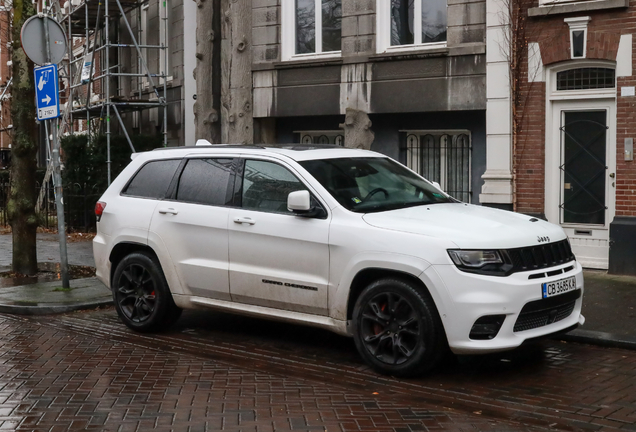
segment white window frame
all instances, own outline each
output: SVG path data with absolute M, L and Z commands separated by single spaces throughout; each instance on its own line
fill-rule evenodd
M 587 30 L 588 24 L 591 19 L 588 15 L 584 17 L 566 18 L 565 17 L 564 22 L 569 25 L 570 45 L 570 49 L 571 59 L 585 59 L 587 51 Z M 583 55 L 580 57 L 574 57 L 573 36 L 573 31 L 583 31 Z
M 594 67 L 616 69 L 616 62 L 601 60 L 587 60 L 583 61 L 579 60 L 573 62 L 571 61 L 552 67 L 546 74 L 546 90 L 547 94 L 546 101 L 547 104 L 554 100 L 586 99 L 591 98 L 615 98 L 618 90 L 618 86 L 616 82 L 614 88 L 591 89 L 571 90 L 557 90 L 557 73 L 571 69 Z M 615 79 L 619 78 L 615 74 Z M 547 105 L 546 109 L 550 108 Z
M 283 61 L 304 60 L 326 58 L 337 58 L 341 56 L 341 50 L 336 51 L 322 52 L 322 0 L 315 0 L 315 9 L 316 13 L 315 28 L 315 39 L 316 53 L 295 54 L 296 44 L 296 0 L 281 0 L 281 57 Z
M 167 61 L 167 69 L 166 71 L 162 50 L 158 50 L 159 54 L 160 64 L 159 70 L 166 74 L 167 84 L 171 84 L 173 79 L 171 72 L 173 69 L 171 51 L 171 41 L 169 40 L 170 32 L 169 28 L 170 24 L 170 19 L 171 5 L 169 0 L 163 0 L 159 2 L 159 15 L 160 23 L 159 27 L 160 31 L 159 40 L 159 44 L 165 43 L 165 53 Z M 163 85 L 163 78 L 159 78 L 159 84 Z
M 596 1 L 600 1 L 598 0 L 539 0 L 539 6 L 542 7 L 542 6 L 549 7 L 554 6 L 559 4 L 580 3 L 590 3 Z
M 377 53 L 384 53 L 429 50 L 443 48 L 447 47 L 447 41 L 439 42 L 421 43 L 422 34 L 422 1 L 415 1 L 414 6 L 414 44 L 392 46 L 390 42 L 391 34 L 390 5 L 392 0 L 377 0 L 376 9 L 376 22 L 377 42 L 376 40 Z M 448 13 L 447 15 L 447 29 L 448 27 Z M 420 19 L 415 19 L 415 17 L 420 17 Z
M 141 45 L 147 45 L 148 37 L 148 19 L 149 1 L 148 3 L 143 4 L 140 10 L 140 39 L 138 43 Z M 141 78 L 141 86 L 143 90 L 149 90 L 150 84 L 147 75 L 143 75 Z M 140 48 L 144 61 L 147 61 L 148 55 L 148 48 Z M 138 73 L 144 73 L 146 72 L 143 66 L 138 64 L 140 67 Z

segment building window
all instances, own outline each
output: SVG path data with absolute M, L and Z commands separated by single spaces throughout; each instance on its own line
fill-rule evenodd
M 615 88 L 615 70 L 610 68 L 578 68 L 557 72 L 557 91 L 568 90 L 583 90 L 596 89 Z
M 586 58 L 586 49 L 587 27 L 591 17 L 584 17 L 567 18 L 563 21 L 568 24 L 570 33 L 570 49 L 571 59 L 581 59 Z
M 319 130 L 315 131 L 294 131 L 296 141 L 302 144 L 327 144 L 344 146 L 344 135 L 342 130 Z
M 429 180 L 438 182 L 446 193 L 463 202 L 471 202 L 471 140 L 469 131 L 402 131 L 406 154 L 406 165 L 411 169 Z
M 332 56 L 340 54 L 341 42 L 342 0 L 282 0 L 282 33 L 283 59 L 288 60 L 295 57 Z
M 378 0 L 377 28 L 378 40 L 378 52 L 385 52 L 394 50 L 417 49 L 445 46 L 447 39 L 447 0 Z

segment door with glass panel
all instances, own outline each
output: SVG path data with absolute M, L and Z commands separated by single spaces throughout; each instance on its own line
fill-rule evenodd
M 612 143 L 614 135 L 614 108 L 604 101 L 592 102 L 561 101 L 554 103 L 554 124 L 558 138 L 560 156 L 558 166 L 559 191 L 557 204 L 559 221 L 570 238 L 573 250 L 579 261 L 586 267 L 599 268 L 607 268 L 609 248 L 609 224 L 614 217 L 615 193 L 615 154 Z

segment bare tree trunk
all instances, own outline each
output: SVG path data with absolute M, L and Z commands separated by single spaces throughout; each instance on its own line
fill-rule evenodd
M 196 68 L 194 72 L 194 77 L 196 81 L 196 92 L 197 98 L 194 105 L 195 127 L 195 139 L 206 139 L 212 143 L 221 143 L 219 116 L 217 109 L 219 96 L 215 91 L 214 81 L 217 77 L 219 68 L 215 63 L 214 53 L 215 41 L 218 36 L 215 31 L 215 18 L 213 0 L 193 0 L 197 2 L 196 55 Z
M 372 123 L 369 118 L 367 113 L 363 111 L 350 108 L 346 108 L 345 123 L 340 125 L 340 128 L 344 129 L 345 133 L 345 146 L 351 148 L 357 148 L 369 150 L 374 140 L 374 134 L 371 129 Z
M 251 0 L 222 0 L 222 39 L 221 62 L 222 85 L 221 96 L 221 106 L 222 140 L 226 143 L 252 144 L 254 138 L 252 104 L 252 67 L 251 47 L 252 17 L 251 18 L 252 4 Z
M 37 217 L 35 211 L 36 194 L 35 187 L 36 158 L 38 149 L 37 140 L 37 126 L 34 120 L 36 111 L 34 103 L 35 95 L 33 76 L 33 64 L 26 56 L 20 45 L 20 33 L 23 23 L 34 14 L 34 7 L 30 0 L 13 0 L 14 10 L 12 36 L 12 68 L 13 80 L 11 113 L 13 124 L 11 175 L 11 186 L 8 207 L 8 216 L 12 228 L 13 244 L 13 271 L 28 275 L 37 273 L 36 239 Z

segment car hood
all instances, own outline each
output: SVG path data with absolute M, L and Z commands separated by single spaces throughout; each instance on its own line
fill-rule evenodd
M 462 249 L 482 249 L 486 248 L 503 249 L 530 246 L 557 241 L 567 238 L 564 232 L 559 226 L 522 214 L 485 207 L 460 203 L 449 203 L 419 206 L 382 212 L 365 214 L 363 218 L 369 225 L 380 228 L 450 240 Z

